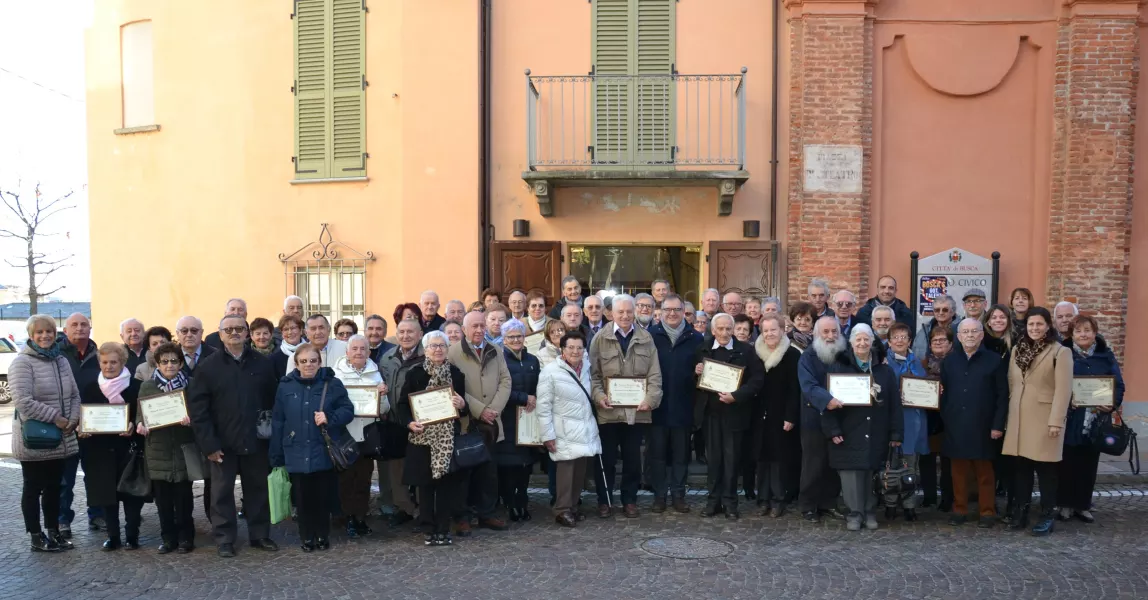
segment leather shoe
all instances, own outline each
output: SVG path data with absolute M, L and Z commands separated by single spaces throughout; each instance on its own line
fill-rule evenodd
M 236 556 L 233 544 L 229 543 L 225 543 L 219 545 L 217 549 L 217 553 L 219 557 L 224 558 L 232 558 Z
M 471 534 L 471 529 L 470 524 L 468 519 L 460 519 L 455 524 L 455 534 L 461 537 L 469 537 Z
M 580 510 L 572 512 L 574 517 L 577 522 L 581 522 L 585 520 L 586 519 L 586 515 L 582 512 Z
M 817 511 L 807 511 L 803 513 L 803 519 L 809 522 L 816 523 L 820 521 L 820 516 Z
M 1037 536 L 1047 536 L 1053 532 L 1055 523 L 1055 518 L 1051 515 L 1043 515 L 1041 519 L 1031 530 L 1032 535 Z
M 949 525 L 954 526 L 960 526 L 965 524 L 967 519 L 966 515 L 954 514 L 949 520 Z
M 612 511 L 610 506 L 606 504 L 599 504 L 598 509 L 598 516 L 603 519 L 612 517 L 611 516 Z
M 175 548 L 174 545 L 164 542 L 157 548 L 157 554 L 163 555 L 168 554 L 174 551 Z
M 330 543 L 328 538 L 323 538 L 321 537 L 317 539 L 315 546 L 319 550 L 326 550 L 330 549 Z
M 740 517 L 738 510 L 730 510 L 725 513 L 727 520 L 738 520 Z
M 269 538 L 262 538 L 257 540 L 252 540 L 250 543 L 250 547 L 272 552 L 279 550 L 277 543 Z
M 624 514 L 626 518 L 639 518 L 639 511 L 636 504 L 626 504 L 624 507 Z
M 668 507 L 664 498 L 658 498 L 654 500 L 651 510 L 655 513 L 664 513 Z
M 561 526 L 569 528 L 575 528 L 577 523 L 576 518 L 569 512 L 563 512 L 555 517 L 555 521 Z
M 700 513 L 702 517 L 708 518 L 724 512 L 722 508 L 718 505 L 714 504 L 708 504 Z
M 122 545 L 121 541 L 118 539 L 109 538 L 103 543 L 102 548 L 105 551 L 113 551 L 120 548 Z
M 981 516 L 978 521 L 978 528 L 985 529 L 990 529 L 994 528 L 996 523 L 996 519 L 992 516 Z
M 308 540 L 301 543 L 301 550 L 305 553 L 310 553 L 314 551 L 316 546 L 315 547 L 315 542 L 311 541 L 312 540 Z
M 785 512 L 786 508 L 784 504 L 774 505 L 769 513 L 769 517 L 774 518 L 779 518 L 783 516 Z
M 184 541 L 179 544 L 176 550 L 176 553 L 181 554 L 185 554 L 189 553 L 193 551 L 195 547 L 193 542 L 188 541 Z
M 912 522 L 917 520 L 917 516 L 916 509 L 910 508 L 906 508 L 904 511 L 904 517 L 906 522 Z
M 504 531 L 509 528 L 505 521 L 493 517 L 491 518 L 483 518 L 479 520 L 479 527 L 497 531 Z
M 674 510 L 679 513 L 684 514 L 689 513 L 691 510 L 686 501 L 684 496 L 680 496 L 673 499 L 672 505 Z

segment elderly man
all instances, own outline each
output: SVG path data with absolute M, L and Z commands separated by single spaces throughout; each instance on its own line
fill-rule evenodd
M 930 334 L 934 327 L 950 327 L 955 334 L 958 328 L 954 320 L 957 314 L 955 301 L 950 295 L 943 295 L 934 299 L 932 309 L 933 317 L 921 323 L 914 338 L 913 351 L 918 357 L 924 358 L 929 355 Z
M 880 305 L 871 310 L 871 325 L 874 332 L 882 343 L 888 346 L 890 329 L 896 320 L 896 316 L 894 311 L 890 306 Z
M 306 331 L 309 342 L 320 355 L 321 367 L 332 367 L 338 359 L 346 355 L 346 342 L 337 339 L 332 336 L 330 324 L 325 316 L 318 314 L 312 314 L 306 321 Z M 289 361 L 285 375 L 288 375 L 296 370 L 294 361 Z
M 606 518 L 610 517 L 619 447 L 623 464 L 621 497 L 626 518 L 637 518 L 639 514 L 636 504 L 641 477 L 641 445 L 645 430 L 652 421 L 651 412 L 661 404 L 661 372 L 654 340 L 648 331 L 635 325 L 635 301 L 630 295 L 620 294 L 612 297 L 613 328 L 595 337 L 590 349 L 592 397 L 598 408 L 597 417 L 602 444 L 603 476 L 606 484 L 598 489 L 599 517 Z M 637 407 L 614 407 L 608 395 L 607 380 L 612 377 L 638 377 L 645 380 L 645 396 Z
M 830 294 L 829 283 L 822 279 L 812 279 L 807 289 L 807 300 L 813 305 L 818 318 L 826 316 L 834 316 L 834 310 L 829 306 Z
M 581 307 L 583 299 L 581 286 L 577 278 L 572 275 L 568 275 L 561 280 L 562 295 L 551 310 L 549 314 L 550 318 L 555 319 L 560 319 L 562 308 L 567 304 L 574 304 Z
M 813 343 L 803 353 L 798 364 L 798 377 L 802 394 L 801 424 L 800 431 L 802 451 L 799 503 L 804 519 L 811 522 L 818 522 L 823 515 L 843 516 L 836 509 L 836 499 L 840 491 L 840 480 L 835 470 L 830 467 L 828 459 L 828 439 L 821 430 L 821 416 L 825 411 L 839 409 L 844 405 L 829 393 L 827 379 L 831 367 L 846 347 L 846 340 L 841 334 L 839 322 L 835 316 L 824 316 L 815 322 Z
M 500 346 L 502 345 L 502 340 L 501 325 L 507 321 L 508 309 L 500 303 L 495 303 L 486 310 L 484 317 L 486 331 L 484 336 L 485 342 Z M 578 308 L 579 316 L 582 310 Z
M 685 300 L 683 307 L 683 312 L 685 316 L 685 322 L 692 328 L 694 322 L 696 318 L 696 313 L 697 311 L 695 305 L 691 302 Z
M 714 288 L 709 288 L 703 291 L 702 300 L 702 305 L 701 309 L 710 319 L 714 315 L 720 312 L 721 296 L 720 292 Z
M 384 352 L 378 361 L 379 368 L 388 389 L 388 398 L 391 406 L 395 406 L 407 374 L 413 367 L 423 364 L 424 358 L 420 342 L 422 338 L 421 325 L 414 320 L 403 320 L 396 325 L 396 335 L 397 345 Z M 404 459 L 388 460 L 377 460 L 380 477 L 380 503 L 384 512 L 392 510 L 390 522 L 392 526 L 399 526 L 413 519 L 416 509 L 406 487 L 402 484 Z M 396 418 L 393 411 L 388 418 Z
M 958 325 L 958 337 L 962 348 L 946 355 L 941 365 L 941 384 L 940 415 L 944 425 L 942 453 L 950 459 L 954 499 L 951 525 L 958 526 L 965 523 L 968 497 L 968 476 L 975 473 L 978 491 L 979 528 L 992 528 L 995 523 L 995 506 L 993 458 L 996 452 L 996 441 L 1003 436 L 1009 404 L 1007 365 L 999 356 L 982 345 L 984 334 L 982 323 L 974 318 L 966 318 Z
M 983 319 L 987 307 L 986 294 L 983 290 L 976 288 L 971 288 L 963 295 L 962 300 L 966 317 L 981 320 Z
M 914 315 L 905 302 L 896 297 L 898 286 L 896 279 L 890 275 L 884 275 L 878 281 L 878 288 L 877 295 L 866 302 L 857 312 L 854 322 L 874 325 L 872 315 L 876 308 L 883 306 L 890 308 L 894 314 L 894 320 L 906 324 L 912 330 L 915 326 Z
M 1066 301 L 1061 301 L 1056 304 L 1053 311 L 1054 323 L 1055 328 L 1061 340 L 1071 340 L 1070 328 L 1073 320 L 1079 313 L 1079 310 L 1076 304 Z
M 635 303 L 636 323 L 643 329 L 648 330 L 656 321 L 654 317 L 655 315 L 656 304 L 654 298 L 650 294 L 640 293 L 634 296 Z
M 250 347 L 246 320 L 236 313 L 225 317 L 218 323 L 223 350 L 208 355 L 198 367 L 188 389 L 187 406 L 199 450 L 207 457 L 213 484 L 210 489 L 211 519 L 218 555 L 223 558 L 234 558 L 238 516 L 234 496 L 235 479 L 238 474 L 242 481 L 247 529 L 251 547 L 273 552 L 279 548 L 270 538 L 270 510 L 268 500 L 267 475 L 270 471 L 267 444 L 258 439 L 256 428 L 260 412 L 273 409 L 279 378 L 269 359 Z
M 584 300 L 583 307 L 584 318 L 582 321 L 582 328 L 585 335 L 587 345 L 592 341 L 594 336 L 608 323 L 603 313 L 604 307 L 602 299 L 596 295 L 591 295 Z
M 445 313 L 445 321 L 453 321 L 461 324 L 466 312 L 466 306 L 461 300 L 451 300 L 446 304 Z
M 364 332 L 368 343 L 370 355 L 370 359 L 377 364 L 382 356 L 395 345 L 386 341 L 388 324 L 385 318 L 377 314 L 373 314 L 366 318 Z
M 486 322 L 483 313 L 475 311 L 467 314 L 463 322 L 465 342 L 452 345 L 448 352 L 448 361 L 463 373 L 471 426 L 481 432 L 488 448 L 493 456 L 495 444 L 504 439 L 505 434 L 500 416 L 510 397 L 512 383 L 502 349 L 486 340 Z M 478 515 L 480 526 L 495 530 L 507 530 L 507 524 L 495 514 L 498 495 L 498 478 L 496 465 L 493 459 L 469 471 L 468 503 Z M 469 535 L 469 517 L 463 512 L 455 525 L 460 536 Z
M 663 376 L 662 401 L 652 415 L 652 424 L 649 432 L 647 461 L 650 467 L 650 478 L 654 493 L 653 512 L 660 513 L 666 511 L 666 496 L 668 491 L 675 511 L 687 514 L 690 510 L 685 500 L 685 488 L 690 452 L 690 436 L 693 430 L 695 386 L 694 369 L 698 360 L 697 353 L 704 337 L 685 322 L 683 302 L 680 296 L 670 293 L 662 302 L 663 320 L 649 330 L 657 350 L 659 368 Z
M 77 387 L 81 393 L 81 402 L 89 402 L 88 398 L 82 397 L 85 390 L 91 389 L 100 374 L 97 346 L 90 338 L 91 324 L 88 318 L 80 313 L 73 313 L 66 319 L 63 334 L 63 338 L 60 342 L 61 353 L 68 361 Z M 71 526 L 75 516 L 72 506 L 74 499 L 74 487 L 81 456 L 77 454 L 65 459 L 60 495 L 59 530 L 67 539 L 71 537 Z M 102 507 L 89 507 L 87 511 L 90 530 L 96 531 L 105 528 Z M 85 452 L 82 445 L 80 451 Z
M 204 344 L 203 339 L 204 330 L 201 320 L 193 316 L 184 316 L 177 321 L 175 330 L 176 340 L 180 345 L 184 356 L 184 363 L 183 371 L 187 377 L 192 377 L 202 359 L 217 351 L 212 347 Z
M 728 292 L 723 296 L 722 303 L 723 312 L 733 317 L 744 313 L 745 304 L 740 294 L 736 292 Z M 711 320 L 711 331 L 712 329 L 712 318 Z
M 839 290 L 833 297 L 834 313 L 838 321 L 842 336 L 847 338 L 852 327 L 856 322 L 853 315 L 856 308 L 856 296 L 848 290 Z
M 419 306 L 424 320 L 423 329 L 424 334 L 431 331 L 438 331 L 445 324 L 446 320 L 444 317 L 438 314 L 440 303 L 438 294 L 432 290 L 426 290 L 420 295 Z
M 147 346 L 144 339 L 145 326 L 136 318 L 130 318 L 120 323 L 120 334 L 121 340 L 128 354 L 128 359 L 125 366 L 130 373 L 134 373 L 138 365 L 146 361 Z
M 774 314 L 781 314 L 781 308 L 782 304 L 780 299 L 773 296 L 765 297 L 761 302 L 761 315 Z
M 671 292 L 670 284 L 668 280 L 662 279 L 655 279 L 651 285 L 651 295 L 654 299 L 657 306 L 660 307 L 662 303 Z
M 571 304 L 564 306 L 560 315 L 560 319 L 566 331 L 576 331 L 582 329 L 583 323 L 583 309 Z
M 508 297 L 507 305 L 510 312 L 510 317 L 525 323 L 526 315 L 527 298 L 525 293 L 519 290 L 514 290 Z
M 737 480 L 741 470 L 739 464 L 744 448 L 744 438 L 752 425 L 757 397 L 763 383 L 764 367 L 752 346 L 733 337 L 734 318 L 726 313 L 720 313 L 711 320 L 712 345 L 702 345 L 698 351 L 698 363 L 695 367 L 695 374 L 700 377 L 707 359 L 743 368 L 739 385 L 733 392 L 715 392 L 699 388 L 697 396 L 704 415 L 709 493 L 706 507 L 701 513 L 703 517 L 711 517 L 721 512 L 725 513 L 727 519 L 734 520 L 739 518 L 737 491 Z
M 248 314 L 247 302 L 240 298 L 233 298 L 228 300 L 225 306 L 225 316 L 237 315 L 247 322 Z M 223 346 L 219 332 L 211 332 L 202 342 L 216 350 L 221 350 Z

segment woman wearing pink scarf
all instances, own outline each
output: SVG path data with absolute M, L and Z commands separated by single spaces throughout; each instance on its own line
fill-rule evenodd
M 133 437 L 142 449 L 143 438 L 134 434 L 134 424 L 125 433 L 118 435 L 110 434 L 96 435 L 80 434 L 81 454 L 89 505 L 103 507 L 109 537 L 102 546 L 106 552 L 123 547 L 130 550 L 139 549 L 140 512 L 146 499 L 118 493 L 117 489 L 122 473 L 130 461 Z M 136 419 L 136 404 L 141 382 L 133 378 L 126 368 L 127 354 L 123 344 L 108 342 L 99 347 L 98 356 L 101 372 L 96 382 L 90 384 L 81 393 L 82 404 L 129 404 L 129 419 L 133 424 Z M 120 536 L 119 505 L 122 501 L 124 510 L 126 545 Z

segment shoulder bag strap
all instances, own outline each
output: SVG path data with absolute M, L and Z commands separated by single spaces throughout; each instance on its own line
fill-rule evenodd
M 591 405 L 593 407 L 593 402 L 591 397 L 589 393 L 586 389 L 582 384 L 579 378 L 571 371 L 564 369 L 564 373 L 565 372 L 578 384 L 579 388 L 583 391 Z
M 319 411 L 323 411 L 325 403 L 325 399 L 328 387 L 329 381 L 325 381 L 322 390 L 321 395 L 321 399 L 319 409 Z

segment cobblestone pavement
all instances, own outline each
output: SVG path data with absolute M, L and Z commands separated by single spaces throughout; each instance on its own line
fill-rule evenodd
M 589 517 L 575 530 L 560 529 L 549 519 L 545 494 L 532 496 L 533 520 L 505 532 L 480 531 L 448 548 L 427 548 L 412 528 L 390 529 L 374 519 L 375 535 L 350 543 L 339 531 L 329 552 L 300 553 L 293 525 L 281 523 L 272 533 L 283 549 L 273 554 L 253 551 L 241 544 L 237 559 L 217 559 L 198 497 L 196 507 L 199 548 L 191 555 L 155 555 L 159 524 L 152 504 L 145 508 L 141 551 L 100 552 L 103 535 L 76 524 L 75 551 L 56 554 L 30 554 L 18 506 L 21 481 L 19 469 L 0 467 L 0 586 L 6 599 L 103 598 L 195 599 L 316 598 L 331 600 L 390 597 L 491 599 L 772 598 L 1042 598 L 1148 598 L 1147 570 L 1148 498 L 1130 487 L 1106 486 L 1096 499 L 1097 524 L 1059 523 L 1051 538 L 947 525 L 947 515 L 925 510 L 919 523 L 896 521 L 875 532 L 846 532 L 842 520 L 809 525 L 792 512 L 777 520 L 747 514 L 736 523 L 696 515 L 705 497 L 691 494 L 692 515 L 656 515 L 645 509 L 639 519 Z M 712 558 L 698 560 L 663 557 L 693 550 Z M 81 485 L 77 486 L 76 509 L 86 506 Z

